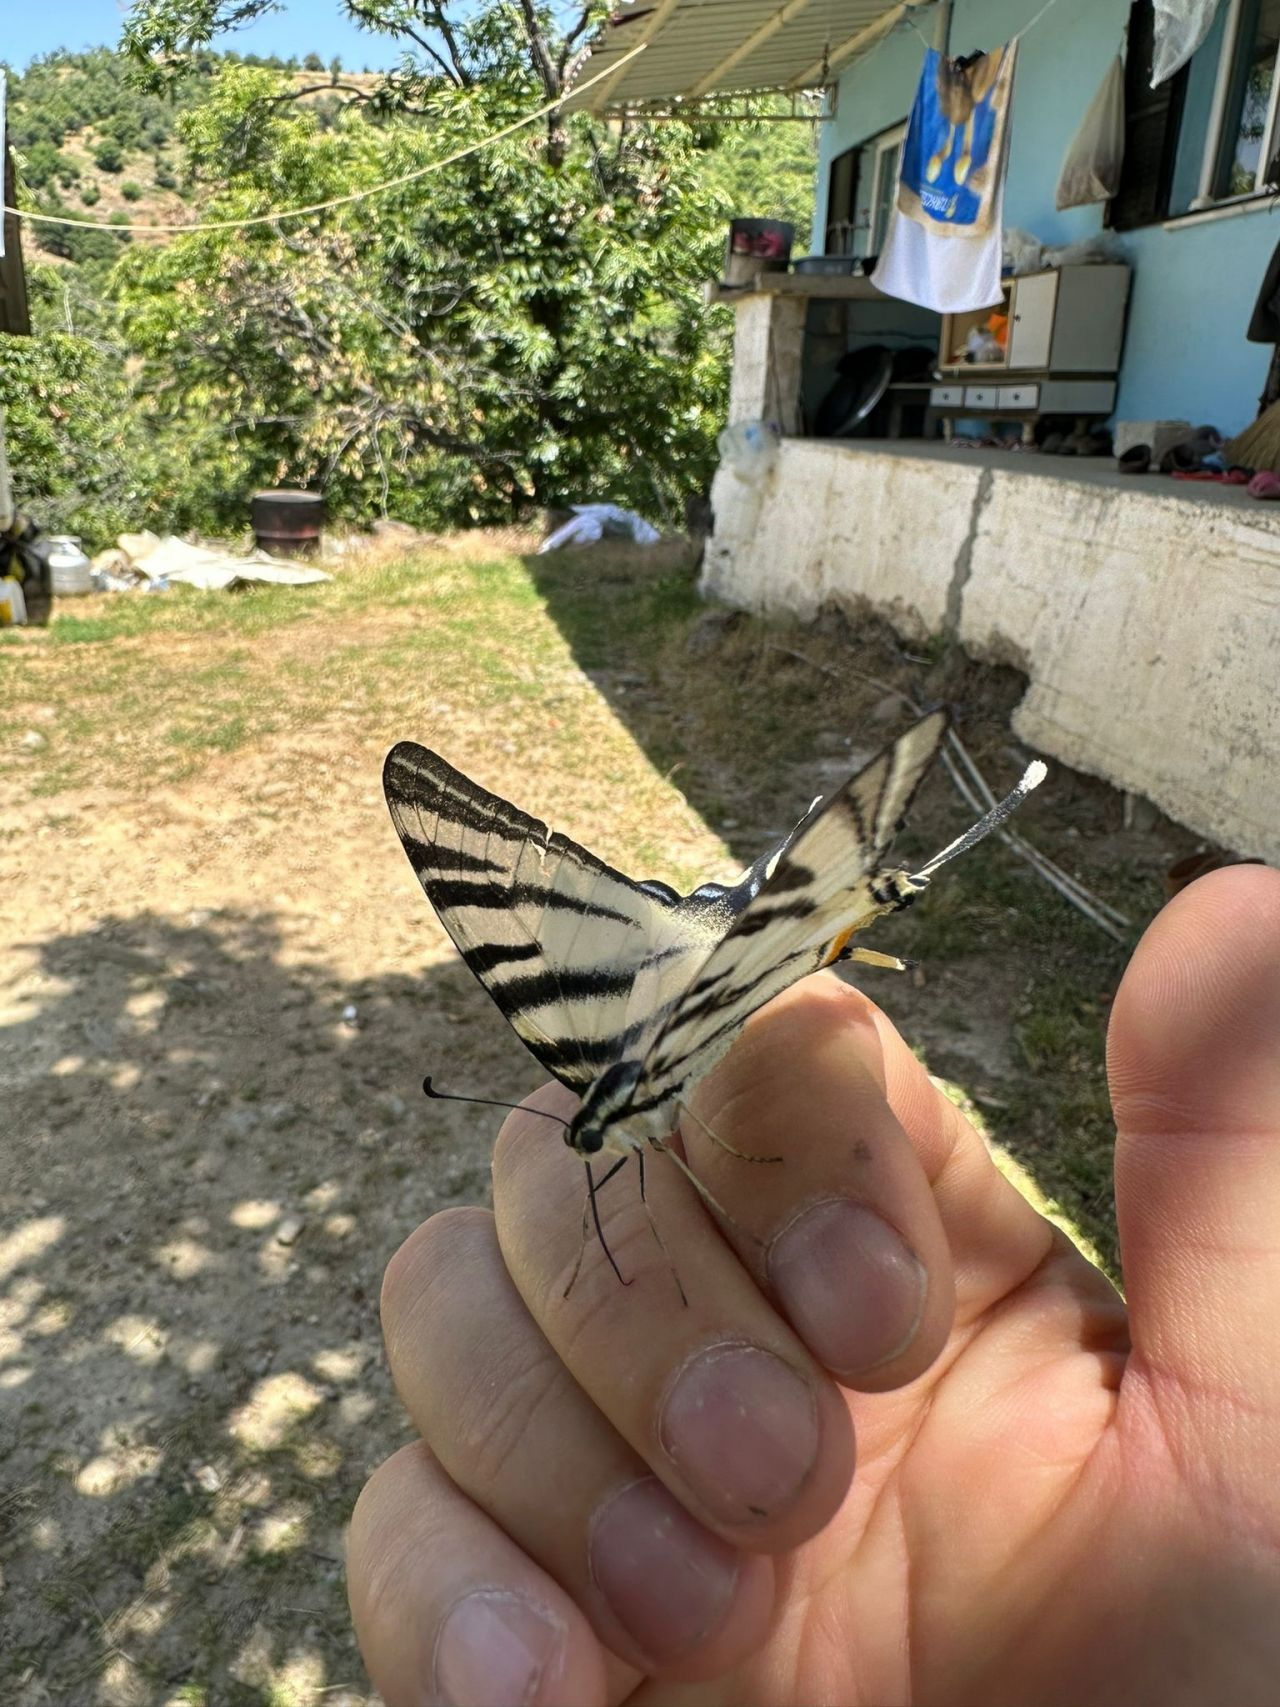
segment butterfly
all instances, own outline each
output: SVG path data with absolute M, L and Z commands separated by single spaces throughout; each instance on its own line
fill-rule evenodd
M 562 834 L 473 782 L 430 750 L 409 741 L 396 745 L 384 761 L 384 792 L 396 830 L 425 894 L 469 968 L 543 1067 L 582 1098 L 564 1137 L 586 1159 L 603 1151 L 622 1156 L 664 1147 L 695 1084 L 722 1058 L 754 1011 L 811 971 L 846 961 L 902 969 L 902 961 L 855 944 L 853 938 L 877 919 L 912 904 L 936 870 L 1002 823 L 1046 772 L 1034 763 L 1015 790 L 977 825 L 914 874 L 885 863 L 887 850 L 946 735 L 948 715 L 938 710 L 923 717 L 827 798 L 817 800 L 780 847 L 759 859 L 734 886 L 706 883 L 684 896 L 663 882 L 632 880 Z

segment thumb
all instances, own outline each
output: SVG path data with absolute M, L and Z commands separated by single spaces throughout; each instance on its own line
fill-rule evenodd
M 1116 1185 L 1122 1254 L 1137 1369 L 1192 1411 L 1203 1452 L 1207 1408 L 1213 1412 L 1210 1452 L 1237 1453 L 1255 1431 L 1259 1448 L 1272 1439 L 1280 1398 L 1280 1362 L 1273 1353 L 1280 1310 L 1280 872 L 1243 865 L 1212 874 L 1191 885 L 1158 916 L 1140 943 L 1116 998 L 1108 1043 L 1109 1071 L 1117 1126 Z

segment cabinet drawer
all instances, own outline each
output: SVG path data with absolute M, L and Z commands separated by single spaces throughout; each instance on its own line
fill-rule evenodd
M 960 385 L 942 385 L 931 388 L 929 402 L 934 406 L 961 406 L 964 401 L 964 387 Z
M 1000 389 L 1000 407 L 1007 409 L 1031 410 L 1038 407 L 1039 399 L 1039 387 L 1036 383 L 1016 386 L 1005 386 Z
M 982 409 L 992 409 L 1000 407 L 1000 388 L 993 386 L 965 386 L 963 402 L 965 406 Z

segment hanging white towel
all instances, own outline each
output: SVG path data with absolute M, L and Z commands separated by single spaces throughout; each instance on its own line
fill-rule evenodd
M 895 209 L 884 250 L 872 281 L 885 294 L 949 315 L 999 304 L 1002 300 L 1002 232 L 998 217 L 1002 212 L 1003 188 L 996 199 L 997 224 L 984 236 L 963 238 L 939 235 Z
M 1003 192 L 1008 158 L 1009 121 L 1017 40 L 966 66 L 942 58 L 934 49 L 927 50 L 909 123 L 894 214 L 873 283 L 886 294 L 947 314 L 992 307 L 1001 301 Z

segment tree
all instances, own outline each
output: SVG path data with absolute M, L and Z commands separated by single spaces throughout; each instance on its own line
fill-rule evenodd
M 686 127 L 637 125 L 622 129 L 559 115 L 411 184 L 305 221 L 181 238 L 164 250 L 135 251 L 118 276 L 128 339 L 146 360 L 144 390 L 173 419 L 220 420 L 239 470 L 221 490 L 287 478 L 325 480 L 339 505 L 366 512 L 382 504 L 430 522 L 499 518 L 527 505 L 600 495 L 675 514 L 684 493 L 708 480 L 726 383 L 727 315 L 702 308 L 699 285 L 719 264 L 727 203 L 700 171 L 704 154 Z M 562 29 L 531 0 L 455 8 L 403 0 L 347 0 L 351 15 L 398 38 L 413 54 L 373 94 L 359 89 L 328 133 L 293 90 L 251 66 L 227 67 L 209 101 L 182 120 L 189 165 L 213 219 L 329 200 L 420 169 L 490 135 L 562 92 L 599 5 L 589 4 Z M 167 77 L 229 21 L 263 9 L 255 0 L 142 0 L 127 33 L 149 80 Z
M 253 484 L 323 480 L 338 508 L 369 515 L 382 506 L 427 524 L 502 518 L 527 505 L 598 494 L 659 511 L 707 479 L 725 381 L 723 333 L 707 325 L 696 285 L 719 260 L 719 203 L 698 191 L 689 143 L 642 128 L 621 139 L 598 130 L 556 166 L 546 145 L 519 135 L 418 182 L 303 222 L 181 237 L 163 249 L 136 249 L 116 275 L 128 344 L 145 359 L 140 388 L 167 422 L 189 421 L 220 440 L 220 479 L 211 486 L 239 503 Z M 269 74 L 245 66 L 226 71 L 210 101 L 183 122 L 189 172 L 219 189 L 204 211 L 216 218 L 252 214 L 267 205 L 313 204 L 404 175 L 495 131 L 512 112 L 505 85 L 467 95 L 438 83 L 431 128 L 387 121 L 356 103 L 328 133 L 305 104 L 273 100 L 281 88 Z
M 113 174 L 121 172 L 123 168 L 123 154 L 119 143 L 113 137 L 103 140 L 95 149 L 93 157 L 95 165 L 102 171 Z

